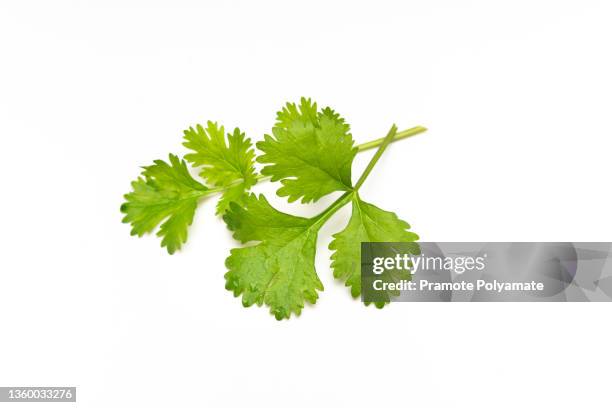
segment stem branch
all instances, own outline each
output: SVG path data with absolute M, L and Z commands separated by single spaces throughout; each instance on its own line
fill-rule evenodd
M 417 126 L 412 128 L 398 132 L 396 134 L 393 138 L 392 143 L 402 139 L 414 136 L 427 131 L 427 128 L 421 126 Z M 385 137 L 377 139 L 358 145 L 357 146 L 359 152 L 375 148 L 379 146 L 384 142 Z
M 382 155 L 384 151 L 391 141 L 393 140 L 397 133 L 397 126 L 394 124 L 385 138 L 382 139 L 382 142 L 359 179 L 355 185 L 354 190 L 358 191 L 361 186 L 369 175 L 375 165 Z

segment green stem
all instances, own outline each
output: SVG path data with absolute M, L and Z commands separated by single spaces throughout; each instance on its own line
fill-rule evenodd
M 402 139 L 414 136 L 427 131 L 427 128 L 421 126 L 417 126 L 412 128 L 398 132 L 396 134 L 393 138 L 392 143 Z M 377 139 L 361 144 L 357 146 L 358 151 L 360 152 L 374 148 L 379 146 L 385 141 L 385 137 Z
M 323 224 L 336 212 L 345 205 L 352 199 L 354 194 L 356 194 L 356 191 L 348 191 L 341 196 L 325 210 L 321 213 L 315 217 L 315 221 L 312 226 L 319 226 Z
M 388 145 L 393 140 L 397 133 L 397 126 L 394 124 L 385 138 L 382 139 L 380 146 L 355 185 L 354 190 L 358 191 L 361 186 L 365 181 Z

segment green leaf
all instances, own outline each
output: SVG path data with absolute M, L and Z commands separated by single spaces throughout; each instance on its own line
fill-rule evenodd
M 348 191 L 352 190 L 351 171 L 352 162 L 357 152 L 348 126 L 342 118 L 329 108 L 317 112 L 317 105 L 308 99 L 302 98 L 300 106 L 289 104 L 277 115 L 277 123 L 272 130 L 272 135 L 264 135 L 264 141 L 258 142 L 257 146 L 264 154 L 258 157 L 257 161 L 266 165 L 262 170 L 262 174 L 271 176 L 272 181 L 281 181 L 283 186 L 276 191 L 279 196 L 286 196 L 290 202 L 300 199 L 304 203 L 316 201 L 322 197 L 335 191 Z
M 285 129 L 288 129 L 297 122 L 301 123 L 303 125 L 317 123 L 319 116 L 317 105 L 309 98 L 302 97 L 299 106 L 294 103 L 288 103 L 283 107 L 281 111 L 277 112 L 277 121 L 275 126 Z
M 156 160 L 153 165 L 145 167 L 141 177 L 132 182 L 133 191 L 124 196 L 125 200 L 121 207 L 121 212 L 126 214 L 122 221 L 132 225 L 131 234 L 141 236 L 152 231 L 161 223 L 161 227 L 157 233 L 162 239 L 161 245 L 171 254 L 178 250 L 187 239 L 187 231 L 192 222 L 199 198 L 209 193 L 209 189 L 191 176 L 184 161 L 171 154 L 169 158 L 170 163 L 160 160 Z
M 254 164 L 255 155 L 250 140 L 236 127 L 232 133 L 227 133 L 227 142 L 224 127 L 209 121 L 205 129 L 199 124 L 184 131 L 184 146 L 193 151 L 184 157 L 195 166 L 201 166 L 200 175 L 213 186 L 229 188 L 224 194 L 217 207 L 217 214 L 223 214 L 231 201 L 241 201 L 248 190 L 257 182 Z
M 242 295 L 242 302 L 245 307 L 266 304 L 277 319 L 289 318 L 292 313 L 299 316 L 306 301 L 314 305 L 318 297 L 317 291 L 323 290 L 323 286 L 315 271 L 314 262 L 316 248 L 317 232 L 322 224 L 320 216 L 309 219 L 279 212 L 270 205 L 263 195 L 257 196 L 251 194 L 245 200 L 243 207 L 233 202 L 224 217 L 228 226 L 234 233 L 234 238 L 242 242 L 259 241 L 257 245 L 232 250 L 226 261 L 228 271 L 225 275 L 227 289 L 233 292 L 236 297 Z
M 249 195 L 247 193 L 248 189 L 245 183 L 241 182 L 231 187 L 229 187 L 223 192 L 221 197 L 218 202 L 216 208 L 216 214 L 219 215 L 225 214 L 228 209 L 229 209 L 231 202 L 235 202 L 239 204 L 243 203 L 245 198 Z
M 398 218 L 396 214 L 381 209 L 362 200 L 355 193 L 352 203 L 352 214 L 348 224 L 344 230 L 333 235 L 334 239 L 328 247 L 335 252 L 331 256 L 334 277 L 345 282 L 346 286 L 350 287 L 351 295 L 357 298 L 361 293 L 361 242 L 412 242 L 418 240 L 418 235 L 409 231 L 410 225 L 406 222 Z M 409 276 L 396 276 L 392 274 L 387 274 L 387 278 L 409 279 Z M 382 307 L 385 303 L 377 303 L 376 306 Z M 418 253 L 418 245 L 415 245 L 415 253 Z

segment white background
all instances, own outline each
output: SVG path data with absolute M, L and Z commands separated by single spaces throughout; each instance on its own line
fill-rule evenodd
M 185 127 L 210 119 L 244 129 L 255 141 L 270 129 L 281 105 L 305 95 L 336 109 L 350 121 L 358 144 L 384 135 L 394 121 L 401 129 L 420 124 L 430 127 L 429 133 L 391 145 L 362 190 L 362 197 L 408 220 L 424 241 L 612 241 L 610 209 L 610 157 L 612 129 L 612 7 L 609 1 L 306 1 L 0 1 L 0 212 L 0 385 L 77 385 L 80 407 L 214 407 L 419 406 L 609 406 L 611 304 L 394 304 L 382 311 L 364 307 L 330 276 L 327 246 L 331 235 L 344 226 L 349 212 L 341 210 L 320 233 L 317 269 L 326 288 L 315 307 L 306 307 L 301 317 L 277 323 L 263 307 L 246 309 L 224 289 L 224 260 L 233 242 L 223 223 L 214 217 L 214 199 L 202 204 L 183 252 L 168 256 L 153 236 L 136 240 L 122 222 L 118 207 L 140 167 L 171 152 L 184 153 L 180 140 Z M 334 198 L 330 196 L 318 206 L 303 208 L 274 198 L 273 203 L 286 211 L 313 214 Z M 372 152 L 357 156 L 355 174 L 364 167 Z M 260 185 L 255 191 L 273 194 L 275 185 Z

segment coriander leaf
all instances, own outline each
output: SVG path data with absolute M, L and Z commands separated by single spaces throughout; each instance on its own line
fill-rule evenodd
M 288 103 L 283 107 L 281 111 L 277 112 L 277 122 L 275 126 L 285 129 L 289 129 L 295 122 L 299 122 L 304 125 L 309 124 L 315 124 L 318 120 L 319 115 L 317 108 L 317 104 L 312 102 L 310 98 L 306 98 L 302 97 L 299 106 L 294 103 Z
M 211 192 L 208 188 L 194 179 L 189 172 L 185 161 L 170 153 L 168 163 L 162 160 L 156 160 L 153 165 L 145 167 L 141 177 L 132 182 L 133 191 L 124 196 L 125 200 L 121 207 L 121 212 L 126 214 L 122 221 L 132 225 L 131 234 L 140 236 L 150 232 L 162 222 L 157 235 L 162 237 L 162 247 L 166 247 L 170 254 L 178 250 L 187 239 L 187 231 L 192 222 L 199 198 Z
M 238 296 L 242 295 L 242 302 L 245 307 L 265 304 L 270 307 L 272 314 L 279 320 L 290 317 L 292 313 L 300 315 L 305 301 L 314 304 L 318 297 L 317 291 L 323 290 L 323 286 L 316 273 L 314 263 L 317 233 L 325 218 L 317 217 L 309 219 L 279 212 L 270 205 L 263 195 L 257 196 L 250 194 L 244 201 L 244 207 L 232 202 L 224 218 L 230 230 L 234 231 L 234 238 L 242 242 L 259 241 L 255 246 L 233 249 L 227 259 L 226 288 Z
M 235 202 L 241 205 L 247 196 L 248 187 L 247 189 L 245 182 L 241 182 L 228 188 L 224 190 L 224 191 L 216 206 L 216 214 L 219 215 L 225 214 L 225 213 L 229 208 L 231 202 Z
M 232 133 L 227 133 L 227 144 L 224 127 L 208 120 L 206 129 L 197 124 L 195 128 L 191 127 L 184 131 L 184 146 L 193 151 L 184 157 L 195 166 L 203 166 L 199 174 L 215 187 L 228 187 L 217 207 L 217 214 L 221 214 L 228 208 L 229 202 L 242 200 L 246 192 L 257 182 L 254 164 L 255 155 L 250 140 L 236 127 Z
M 303 203 L 315 201 L 326 195 L 335 191 L 348 191 L 352 190 L 351 171 L 352 162 L 357 152 L 353 142 L 349 127 L 339 115 L 329 108 L 317 112 L 317 105 L 309 100 L 302 98 L 299 108 L 294 104 L 289 104 L 277 115 L 277 123 L 272 130 L 272 135 L 264 135 L 264 141 L 258 142 L 257 146 L 264 154 L 258 157 L 257 161 L 266 165 L 262 170 L 262 174 L 271 176 L 272 181 L 280 180 L 283 186 L 276 191 L 279 196 L 287 196 L 290 203 L 300 198 Z
M 362 200 L 355 194 L 352 201 L 352 214 L 348 224 L 344 230 L 333 235 L 334 239 L 328 247 L 335 252 L 331 256 L 334 277 L 345 282 L 346 286 L 350 287 L 352 296 L 357 298 L 361 293 L 361 275 L 360 271 L 361 263 L 361 242 L 412 242 L 418 240 L 418 235 L 409 231 L 410 225 L 406 222 L 398 218 L 396 214 L 381 209 Z M 410 279 L 409 272 L 406 277 L 392 274 L 385 274 L 388 279 Z M 415 244 L 414 253 L 419 253 L 419 247 Z M 385 303 L 376 303 L 376 307 L 382 307 Z

